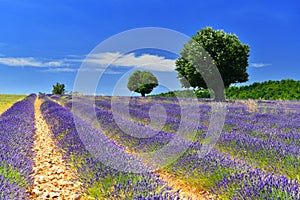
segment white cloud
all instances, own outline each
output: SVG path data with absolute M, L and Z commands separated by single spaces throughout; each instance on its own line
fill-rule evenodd
M 122 74 L 122 72 L 116 71 L 114 71 L 110 69 L 107 70 L 106 71 L 105 69 L 104 74 L 108 74 L 113 75 Z
M 260 63 L 250 63 L 250 65 L 248 66 L 258 68 L 269 66 L 272 64 Z
M 175 68 L 175 60 L 165 58 L 165 57 L 154 55 L 146 54 L 140 55 L 142 56 L 137 56 L 133 53 L 127 54 L 122 54 L 119 52 L 104 52 L 106 53 L 93 54 L 89 55 L 85 61 L 85 62 L 98 65 L 98 67 L 114 66 L 115 67 L 140 67 L 149 69 L 157 71 L 173 71 Z
M 43 61 L 39 61 L 36 59 L 32 57 L 0 57 L 0 64 L 1 64 L 14 67 L 51 67 L 55 67 L 68 66 L 69 64 L 64 62 L 64 61 L 59 60 L 57 61 L 51 61 L 47 62 Z
M 61 68 L 50 68 L 46 70 L 42 70 L 41 72 L 55 72 L 53 73 L 60 72 L 74 72 L 78 71 L 78 69 L 72 68 L 63 68 L 59 67 Z
M 123 73 L 118 71 L 118 68 L 123 67 L 139 67 L 155 71 L 174 71 L 175 67 L 175 60 L 169 59 L 162 56 L 147 54 L 139 55 L 138 57 L 135 53 L 126 54 L 122 54 L 119 52 L 103 52 L 105 53 L 92 54 L 88 55 L 86 59 L 83 59 L 83 56 L 75 55 L 70 55 L 63 59 L 56 60 L 48 59 L 37 59 L 33 57 L 7 57 L 1 54 L 0 55 L 0 64 L 13 67 L 29 67 L 48 68 L 40 71 L 45 72 L 74 72 L 79 71 L 78 67 L 74 67 L 79 63 L 86 62 L 87 66 L 79 70 L 85 71 L 101 71 L 107 74 L 118 74 Z M 106 68 L 107 66 L 114 67 L 114 69 L 109 68 L 109 69 Z
M 42 63 L 46 66 L 51 67 L 57 67 L 66 66 L 70 66 L 70 64 L 66 63 L 63 61 L 49 61 L 51 62 Z
M 64 72 L 76 72 L 80 70 L 77 68 L 70 68 L 66 67 L 66 68 L 61 67 L 57 67 L 55 68 L 50 68 L 45 70 L 41 70 L 41 72 L 49 72 L 53 73 Z M 116 74 L 120 74 L 123 72 L 114 71 L 110 69 L 108 69 L 104 71 L 104 69 L 100 68 L 99 69 L 95 68 L 96 69 L 84 69 L 81 71 L 90 71 L 103 72 L 105 74 L 115 75 Z
M 99 68 L 95 67 L 93 68 L 81 68 L 80 71 L 83 72 L 101 72 L 105 74 L 110 74 L 112 75 L 117 74 L 121 74 L 123 73 L 119 71 L 115 71 L 111 69 Z M 79 69 L 78 70 L 79 72 Z

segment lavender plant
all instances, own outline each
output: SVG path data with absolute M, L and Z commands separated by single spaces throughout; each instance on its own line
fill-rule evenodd
M 33 105 L 36 95 L 32 94 L 27 97 L 23 100 L 14 104 L 14 105 L 0 116 L 0 199 L 27 199 L 26 189 L 28 189 L 33 184 L 33 180 L 31 176 L 33 172 L 33 159 L 32 161 L 33 153 L 32 149 L 33 143 L 33 137 L 35 132 L 34 123 L 34 107 Z

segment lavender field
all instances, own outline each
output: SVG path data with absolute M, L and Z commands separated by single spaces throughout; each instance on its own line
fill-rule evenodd
M 118 97 L 116 103 L 112 104 L 112 97 L 102 96 L 97 96 L 94 102 L 92 97 L 61 95 L 48 95 L 39 97 L 43 102 L 40 108 L 41 112 L 51 131 L 53 139 L 62 155 L 64 160 L 68 163 L 82 184 L 82 192 L 81 199 L 291 199 L 295 200 L 300 199 L 299 183 L 300 177 L 300 101 L 233 100 L 221 104 L 226 115 L 224 125 L 216 143 L 207 154 L 201 155 L 201 150 L 207 143 L 207 133 L 209 128 L 213 102 L 207 99 L 201 99 L 197 102 L 191 99 L 162 98 Z M 32 185 L 34 180 L 32 162 L 33 153 L 31 149 L 34 141 L 34 111 L 33 106 L 36 96 L 31 95 L 16 103 L 0 116 L 0 199 L 29 199 L 26 192 Z M 176 148 L 172 148 L 166 153 L 154 159 L 141 156 L 164 148 L 175 141 L 177 147 L 186 147 L 182 153 Z M 171 158 L 167 165 L 157 165 L 153 163 L 167 158 Z M 178 132 L 185 126 L 186 135 L 178 137 Z M 179 157 L 171 157 L 179 152 Z M 125 161 L 131 165 L 125 165 L 122 161 Z M 135 174 L 132 169 L 140 172 Z M 90 111 L 96 112 L 93 116 Z M 188 113 L 187 117 L 182 115 Z

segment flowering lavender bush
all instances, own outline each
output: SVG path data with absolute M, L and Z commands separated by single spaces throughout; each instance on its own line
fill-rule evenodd
M 289 179 L 286 177 L 272 174 L 268 174 L 257 168 L 255 169 L 249 169 L 244 172 L 232 174 L 231 175 L 216 183 L 216 188 L 215 192 L 219 194 L 225 199 L 267 199 L 271 200 L 276 199 L 280 200 L 283 199 L 287 199 L 296 200 L 300 198 L 300 194 L 298 181 Z
M 35 132 L 34 123 L 34 108 L 33 104 L 36 97 L 35 95 L 30 95 L 21 101 L 16 103 L 9 109 L 0 116 L 0 199 L 26 199 L 27 197 L 26 190 L 32 185 L 33 181 L 31 175 L 33 172 L 33 162 L 32 158 L 33 154 L 32 148 L 33 144 L 33 137 Z

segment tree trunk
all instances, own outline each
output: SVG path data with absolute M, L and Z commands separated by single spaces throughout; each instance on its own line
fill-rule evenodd
M 217 89 L 215 90 L 214 91 L 215 99 L 214 100 L 218 102 L 221 102 L 225 101 L 225 94 L 223 89 Z
M 142 97 L 145 97 L 145 93 L 141 93 Z

